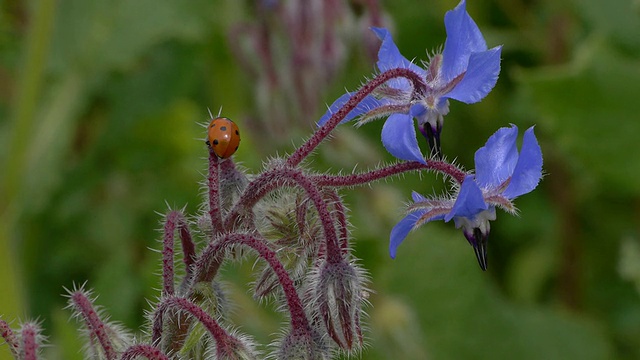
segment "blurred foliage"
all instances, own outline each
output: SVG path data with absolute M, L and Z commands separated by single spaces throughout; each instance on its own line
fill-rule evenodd
M 347 192 L 356 254 L 372 275 L 369 347 L 362 358 L 445 359 L 469 358 L 578 359 L 640 359 L 640 298 L 638 293 L 640 232 L 640 182 L 638 102 L 640 95 L 640 3 L 636 0 L 517 0 L 468 1 L 468 10 L 483 31 L 490 46 L 504 43 L 502 75 L 494 91 L 479 105 L 452 103 L 443 134 L 443 151 L 469 168 L 475 152 L 498 127 L 513 123 L 523 129 L 534 124 L 545 158 L 546 176 L 538 190 L 519 199 L 520 217 L 499 214 L 491 229 L 489 272 L 481 273 L 463 236 L 449 225 L 429 224 L 410 236 L 393 262 L 387 255 L 387 234 L 401 215 L 412 189 L 426 194 L 442 188 L 440 178 L 414 175 Z M 243 126 L 243 119 L 256 115 L 251 78 L 239 68 L 227 45 L 228 32 L 236 22 L 254 20 L 249 2 L 118 0 L 0 1 L 0 285 L 0 313 L 9 320 L 27 317 L 42 319 L 52 344 L 48 358 L 80 359 L 73 322 L 67 321 L 61 287 L 87 282 L 114 319 L 134 327 L 142 325 L 146 300 L 157 297 L 159 262 L 156 227 L 168 205 L 183 206 L 192 214 L 198 206 L 205 152 L 201 122 L 218 109 Z M 399 48 L 409 58 L 421 59 L 444 42 L 443 14 L 458 3 L 454 0 L 382 2 Z M 332 141 L 323 145 L 310 166 L 320 169 L 364 169 L 390 159 L 379 144 L 380 122 L 357 129 L 340 127 Z M 241 326 L 265 342 L 283 319 L 265 313 L 247 295 L 246 281 L 252 264 L 227 269 Z M 373 72 L 372 61 L 355 49 L 323 100 L 329 104 L 347 88 L 352 90 Z M 246 132 L 236 159 L 256 173 L 263 159 L 275 155 L 254 144 L 267 142 L 260 133 Z M 272 145 L 281 154 L 302 142 L 315 118 L 291 125 L 291 141 Z M 8 350 L 0 346 L 0 359 L 8 358 Z

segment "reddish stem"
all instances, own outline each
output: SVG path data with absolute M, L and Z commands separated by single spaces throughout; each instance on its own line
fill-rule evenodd
M 87 327 L 90 333 L 97 338 L 105 353 L 105 356 L 108 360 L 112 360 L 116 359 L 116 353 L 106 331 L 106 326 L 99 317 L 85 293 L 81 291 L 72 292 L 70 299 L 73 305 L 84 319 Z
M 233 174 L 238 172 L 238 171 L 232 158 L 228 158 L 222 161 L 219 161 L 219 170 L 222 175 L 222 179 L 220 180 L 224 181 L 225 177 L 225 175 L 228 176 L 227 174 Z
M 167 217 L 164 227 L 164 229 L 162 259 L 163 265 L 162 271 L 163 279 L 163 288 L 162 293 L 165 295 L 174 295 L 174 236 L 177 216 L 175 211 L 172 211 Z
M 171 309 L 188 312 L 190 314 L 200 322 L 201 322 L 215 340 L 218 358 L 225 358 L 221 355 L 233 353 L 233 349 L 237 348 L 241 346 L 238 340 L 229 334 L 219 325 L 215 319 L 208 314 L 198 305 L 185 298 L 172 296 L 162 300 L 155 311 L 152 334 L 152 343 L 158 343 L 160 339 L 162 331 L 164 319 L 164 314 L 167 310 Z
M 173 210 L 167 215 L 164 227 L 163 246 L 163 295 L 173 295 L 175 291 L 174 288 L 174 239 L 176 227 L 178 229 L 183 251 L 183 260 L 185 264 L 187 278 L 191 276 L 192 266 L 195 261 L 196 256 L 195 252 L 195 248 L 187 222 L 181 211 Z
M 6 343 L 9 347 L 12 355 L 16 358 L 18 358 L 19 350 L 19 345 L 18 340 L 6 321 L 0 319 L 0 334 Z
M 319 191 L 318 186 L 299 170 L 292 168 L 279 168 L 265 173 L 249 185 L 243 195 L 226 220 L 226 224 L 230 227 L 240 213 L 241 209 L 247 210 L 255 205 L 259 199 L 278 187 L 290 185 L 297 185 L 304 189 L 307 195 L 313 202 L 323 227 L 325 238 L 327 251 L 328 261 L 332 262 L 341 260 L 339 245 L 332 217 L 323 198 L 322 193 Z
M 342 201 L 340 197 L 335 189 L 326 189 L 325 193 L 325 197 L 330 200 L 332 205 L 334 209 L 333 215 L 336 219 L 335 220 L 338 227 L 339 233 L 339 240 L 341 253 L 344 257 L 348 254 L 349 250 L 348 223 L 346 213 L 347 210 Z
M 430 170 L 446 175 L 450 177 L 460 184 L 462 183 L 467 173 L 456 166 L 440 160 L 426 160 L 427 164 L 425 164 L 415 161 L 399 163 L 364 173 L 348 175 L 316 175 L 311 178 L 313 182 L 320 186 L 346 187 L 366 184 L 389 177 L 398 175 L 405 172 L 419 170 L 423 169 Z
M 132 360 L 140 356 L 143 356 L 151 360 L 169 360 L 169 357 L 157 348 L 147 344 L 137 344 L 129 347 L 122 355 L 121 360 Z
M 217 241 L 208 245 L 203 252 L 196 265 L 196 283 L 201 281 L 208 282 L 212 280 L 221 265 L 225 247 L 235 244 L 241 244 L 252 248 L 270 265 L 277 277 L 285 295 L 291 318 L 291 325 L 294 330 L 302 330 L 306 332 L 311 331 L 302 303 L 299 297 L 294 283 L 284 267 L 278 259 L 276 253 L 267 246 L 267 241 L 258 237 L 246 234 L 228 234 Z
M 37 360 L 37 355 L 38 345 L 36 339 L 37 334 L 39 333 L 37 326 L 31 323 L 27 323 L 23 326 L 21 334 L 22 335 L 23 359 L 26 360 Z
M 291 155 L 287 161 L 287 165 L 291 167 L 295 167 L 311 153 L 328 135 L 356 106 L 377 88 L 389 80 L 396 78 L 403 77 L 411 81 L 414 87 L 414 91 L 421 93 L 425 91 L 426 86 L 420 75 L 409 69 L 401 68 L 394 68 L 380 74 L 370 81 L 362 86 L 338 111 L 334 113 L 328 121 L 314 133 L 314 135 L 310 138 Z
M 292 181 L 279 175 L 282 171 L 281 167 L 261 173 L 256 179 L 249 183 L 238 201 L 228 214 L 224 223 L 225 228 L 231 229 L 236 227 L 236 222 L 241 214 L 249 210 L 261 199 L 267 194 L 275 189 L 286 185 Z
M 190 277 L 192 273 L 193 269 L 192 268 L 197 258 L 195 247 L 188 224 L 183 216 L 178 225 L 183 252 L 183 261 L 185 265 L 186 277 Z
M 208 187 L 209 203 L 209 213 L 211 220 L 212 229 L 214 234 L 223 232 L 222 216 L 221 212 L 220 203 L 219 176 L 219 159 L 210 146 L 209 149 Z
M 342 258 L 335 227 L 333 223 L 333 219 L 324 200 L 323 196 L 316 185 L 306 176 L 300 170 L 288 169 L 284 169 L 282 176 L 288 177 L 305 190 L 306 194 L 313 203 L 323 227 L 326 245 L 327 257 L 327 261 L 332 262 L 339 262 Z

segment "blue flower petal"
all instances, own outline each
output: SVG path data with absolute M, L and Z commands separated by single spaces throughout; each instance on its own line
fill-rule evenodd
M 414 191 L 412 193 L 412 198 L 415 203 L 421 202 L 423 201 L 427 201 L 427 198 L 420 194 Z
M 419 119 L 425 116 L 428 110 L 421 101 L 420 103 L 416 103 L 411 106 L 409 112 L 410 115 L 414 117 Z
M 420 67 L 412 63 L 403 56 L 393 41 L 392 37 L 388 30 L 384 28 L 379 28 L 371 27 L 372 30 L 382 42 L 381 46 L 378 53 L 378 59 L 377 63 L 378 69 L 382 72 L 396 68 L 406 68 L 418 73 L 423 79 L 426 75 L 426 71 Z M 394 79 L 387 82 L 388 85 L 396 89 L 405 90 L 409 90 L 413 87 L 407 79 Z
M 468 104 L 475 103 L 481 100 L 492 90 L 496 83 L 500 72 L 500 67 L 501 45 L 490 50 L 471 54 L 466 72 L 463 78 L 452 91 L 445 95 L 445 97 L 454 99 Z
M 513 125 L 509 128 L 501 128 L 492 135 L 487 141 L 485 146 L 476 151 L 475 155 L 476 177 L 476 181 L 480 187 L 496 187 L 513 175 L 515 166 L 518 160 L 518 152 L 516 146 L 516 140 L 518 133 L 517 126 Z
M 362 100 L 353 110 L 349 112 L 345 118 L 340 122 L 343 123 L 347 122 L 358 116 L 363 114 L 383 104 L 373 96 L 369 95 Z M 328 109 L 318 122 L 318 126 L 324 125 L 331 117 L 337 111 L 348 102 L 355 92 L 349 92 L 344 94 L 336 100 L 334 102 Z
M 421 152 L 417 141 L 415 127 L 411 116 L 404 114 L 393 114 L 388 118 L 383 127 L 382 132 L 382 142 L 386 149 L 393 155 L 401 160 L 416 161 L 426 164 L 424 157 Z
M 482 192 L 474 179 L 474 175 L 467 175 L 462 184 L 456 200 L 452 209 L 444 218 L 446 223 L 455 217 L 464 217 L 472 220 L 477 214 L 484 210 L 488 209 L 488 205 L 484 200 Z
M 521 151 L 510 182 L 508 186 L 503 193 L 504 196 L 511 199 L 529 192 L 536 188 L 542 176 L 542 166 L 543 160 L 540 146 L 539 146 L 532 127 L 525 132 Z
M 411 213 L 404 217 L 401 221 L 397 223 L 391 231 L 390 236 L 390 243 L 389 247 L 390 257 L 394 259 L 396 257 L 397 249 L 404 240 L 409 233 L 414 227 L 416 223 L 420 218 L 427 211 L 422 210 Z
M 447 36 L 444 47 L 443 53 L 442 70 L 443 78 L 447 82 L 464 71 L 467 67 L 469 56 L 475 52 L 481 52 L 487 50 L 487 46 L 483 36 L 475 22 L 466 11 L 466 5 L 464 0 L 453 9 L 445 14 L 445 25 Z

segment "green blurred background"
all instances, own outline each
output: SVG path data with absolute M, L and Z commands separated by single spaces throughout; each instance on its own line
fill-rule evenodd
M 454 0 L 383 0 L 377 20 L 363 0 L 341 4 L 344 14 L 334 25 L 343 46 L 329 78 L 308 71 L 305 78 L 317 92 L 306 106 L 294 102 L 291 89 L 265 86 L 259 61 L 239 29 L 281 26 L 273 16 L 265 18 L 253 1 L 1 0 L 0 9 L 0 312 L 6 320 L 40 319 L 52 345 L 45 350 L 49 359 L 80 359 L 76 325 L 64 308 L 63 288 L 86 282 L 113 319 L 138 330 L 159 286 L 158 227 L 168 205 L 197 211 L 206 153 L 202 123 L 208 118 L 207 108 L 236 120 L 244 134 L 236 159 L 255 174 L 266 158 L 290 151 L 309 134 L 326 104 L 372 75 L 376 42 L 362 30 L 372 23 L 389 26 L 405 57 L 421 59 L 445 41 L 443 14 L 458 3 Z M 468 10 L 482 30 L 490 47 L 503 43 L 502 74 L 495 89 L 483 102 L 469 106 L 452 102 L 443 135 L 443 152 L 468 168 L 473 167 L 473 154 L 497 128 L 513 122 L 523 130 L 535 123 L 547 174 L 537 190 L 517 200 L 520 217 L 500 213 L 492 225 L 488 272 L 483 274 L 462 234 L 450 224 L 432 223 L 411 234 L 394 261 L 387 256 L 388 233 L 399 219 L 413 189 L 426 194 L 442 189 L 442 178 L 409 176 L 344 193 L 351 211 L 355 253 L 373 276 L 366 359 L 640 359 L 640 114 L 640 0 L 469 0 Z M 333 140 L 322 145 L 309 167 L 334 171 L 369 168 L 391 159 L 379 143 L 381 121 L 356 129 L 342 125 Z M 225 273 L 242 329 L 267 344 L 283 319 L 253 303 L 245 283 L 251 271 L 250 264 L 228 267 Z M 279 51 L 273 57 L 280 76 L 299 69 L 280 64 L 288 47 L 280 27 Z M 9 359 L 8 348 L 1 346 L 0 359 Z

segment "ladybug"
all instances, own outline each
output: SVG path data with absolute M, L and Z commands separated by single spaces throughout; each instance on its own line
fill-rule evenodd
M 219 117 L 212 120 L 211 121 L 208 127 L 208 140 L 205 142 L 211 147 L 213 151 L 219 158 L 224 159 L 228 158 L 235 153 L 239 146 L 240 140 L 239 128 L 233 121 L 225 117 Z

